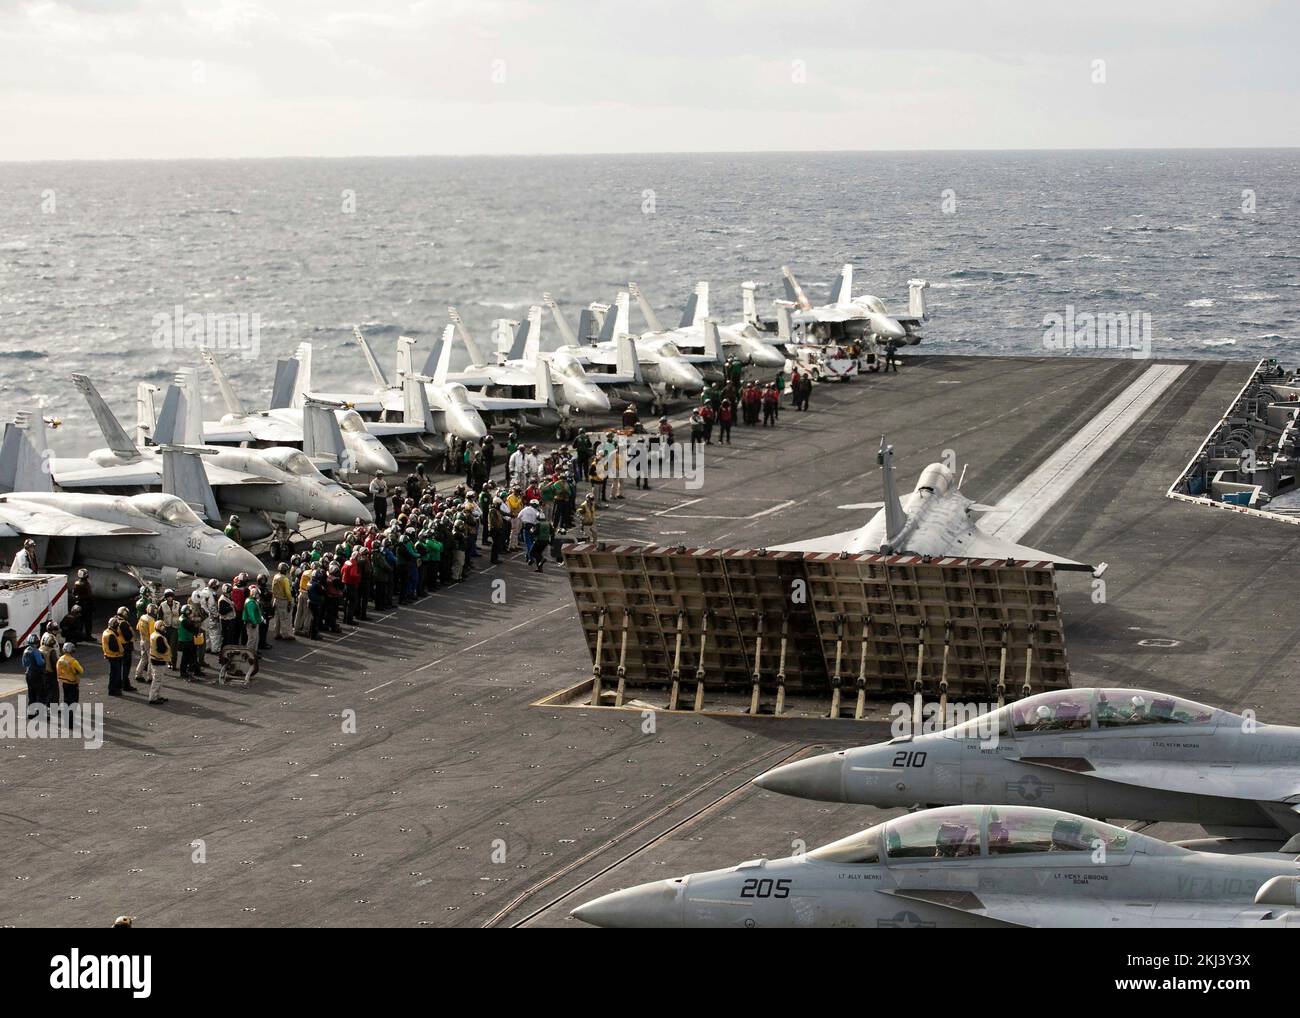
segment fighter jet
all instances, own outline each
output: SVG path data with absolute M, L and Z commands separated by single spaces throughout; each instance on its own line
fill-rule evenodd
M 952 806 L 906 814 L 797 857 L 743 862 L 736 866 L 630 887 L 588 902 L 573 910 L 573 917 L 601 927 L 691 927 L 1046 928 L 1300 927 L 1300 883 L 1295 860 L 1300 842 L 1279 853 L 1233 856 L 1195 851 L 1112 825 L 1063 812 L 1027 806 Z
M 353 335 L 371 371 L 376 386 L 371 392 L 339 393 L 310 389 L 310 368 L 302 371 L 303 356 L 309 366 L 311 353 L 309 345 L 301 343 L 297 359 L 301 367 L 294 382 L 297 392 L 294 399 L 311 399 L 350 407 L 362 414 L 377 414 L 379 419 L 366 422 L 368 431 L 393 442 L 401 454 L 416 457 L 444 451 L 449 434 L 466 441 L 478 441 L 487 434 L 487 426 L 463 385 L 454 382 L 438 384 L 430 378 L 416 375 L 412 368 L 410 348 L 416 340 L 403 336 L 398 338 L 396 385 L 389 382 L 371 346 L 359 327 L 354 327 Z M 386 426 L 394 423 L 409 424 L 425 419 L 426 413 L 430 423 L 423 433 L 410 428 L 392 429 Z M 418 388 L 407 387 L 407 378 L 413 379 Z
M 606 413 L 610 410 L 610 399 L 596 379 L 588 376 L 579 358 L 564 350 L 544 351 L 541 344 L 541 306 L 532 306 L 523 322 L 515 323 L 513 335 L 506 335 L 510 345 L 504 351 L 504 366 L 526 371 L 535 370 L 537 364 L 544 361 L 548 364 L 555 384 L 556 400 L 563 415 Z M 499 325 L 506 326 L 511 324 L 503 320 Z
M 288 365 L 277 366 L 277 395 L 273 396 L 271 408 L 264 411 L 246 411 L 234 388 L 211 351 L 206 349 L 199 352 L 214 375 L 227 410 L 219 421 L 204 421 L 203 428 L 203 443 L 217 445 L 251 443 L 282 446 L 300 446 L 305 440 L 301 400 L 295 407 L 292 393 L 284 393 Z M 334 409 L 348 453 L 347 462 L 351 472 L 365 474 L 381 471 L 389 475 L 397 472 L 397 461 L 354 409 L 344 406 Z M 402 434 L 415 434 L 425 430 L 422 425 L 400 425 Z M 382 433 L 393 434 L 391 425 Z
M 540 360 L 526 366 L 500 364 L 479 345 L 454 307 L 448 307 L 449 324 L 431 349 L 422 372 L 439 384 L 457 382 L 467 387 L 471 399 L 480 412 L 516 419 L 523 426 L 549 427 L 562 425 L 567 416 L 561 410 L 550 364 Z M 453 365 L 457 340 L 464 346 L 469 362 L 458 369 Z
M 824 341 L 854 340 L 866 336 L 874 337 L 879 342 L 894 342 L 914 345 L 920 342 L 920 327 L 926 316 L 924 291 L 929 285 L 928 280 L 909 279 L 909 311 L 903 315 L 890 315 L 880 298 L 868 295 L 852 296 L 853 265 L 845 264 L 832 287 L 830 304 L 814 307 L 788 266 L 780 267 L 787 297 L 799 310 L 795 317 L 796 324 L 802 325 L 806 334 Z
M 711 340 L 706 334 L 709 311 L 709 282 L 700 281 L 685 308 L 678 328 L 671 330 L 664 329 L 656 313 L 636 283 L 628 283 L 630 295 L 637 301 L 650 331 L 642 335 L 642 339 L 650 340 L 665 337 L 685 354 L 707 354 L 711 348 Z M 778 369 L 785 367 L 786 357 L 782 351 L 764 339 L 757 326 L 746 319 L 732 324 L 717 324 L 718 336 L 724 355 L 758 367 Z M 753 283 L 745 283 L 748 305 L 753 305 Z
M 228 578 L 242 572 L 258 572 L 263 567 L 257 558 L 222 533 L 204 524 L 184 499 L 161 491 L 128 496 L 54 491 L 53 480 L 45 465 L 48 459 L 42 418 L 29 416 L 25 421 L 7 425 L 0 449 L 0 520 L 0 539 L 30 537 L 46 544 L 39 555 L 44 563 L 60 557 L 72 565 L 100 570 L 121 581 L 124 570 L 136 585 L 139 572 L 179 571 L 203 577 Z M 171 450 L 163 455 L 185 459 L 194 455 Z M 46 553 L 51 541 L 59 543 L 58 556 Z M 120 583 L 97 583 L 98 589 L 121 587 Z
M 564 348 L 583 363 L 593 376 L 598 372 L 612 372 L 623 377 L 640 375 L 640 381 L 615 383 L 614 393 L 620 399 L 649 406 L 652 413 L 657 412 L 665 401 L 677 393 L 699 393 L 706 382 L 699 368 L 668 339 L 642 339 L 629 333 L 629 309 L 627 292 L 619 292 L 613 305 L 594 303 L 582 310 L 576 335 L 551 299 L 548 304 L 558 328 L 568 345 Z M 693 359 L 714 362 L 720 355 L 720 344 L 710 357 Z
M 302 450 L 286 447 L 262 449 L 205 447 L 200 460 L 218 508 L 208 522 L 227 519 L 232 513 L 242 515 L 244 537 L 257 539 L 272 532 L 269 523 L 258 529 L 248 517 L 255 512 L 283 518 L 292 530 L 300 517 L 349 526 L 358 518 L 369 522 L 371 512 L 350 490 L 319 472 Z M 73 382 L 85 398 L 109 446 L 77 459 L 51 458 L 54 482 L 64 490 L 93 488 L 102 491 L 136 487 L 162 488 L 165 457 L 158 446 L 141 448 L 132 441 L 87 375 L 73 374 Z M 155 429 L 154 438 L 161 446 L 198 447 L 202 421 L 198 404 L 185 394 L 185 376 L 179 376 L 176 384 L 169 386 L 164 401 L 163 426 Z
M 827 754 L 785 765 L 754 779 L 757 786 L 796 797 L 885 807 L 966 803 L 1029 802 L 1093 816 L 1200 824 L 1211 835 L 1279 841 L 1300 833 L 1300 728 L 1267 724 L 1165 693 L 1123 688 L 1078 688 L 1040 693 L 945 729 L 924 719 L 920 732 L 904 720 L 905 735 L 886 743 Z
M 1092 570 L 1092 566 L 998 538 L 980 529 L 977 518 L 992 507 L 972 502 L 959 491 L 960 482 L 952 468 L 943 463 L 932 463 L 923 470 L 912 493 L 900 500 L 893 470 L 893 448 L 882 439 L 877 459 L 882 471 L 884 502 L 849 505 L 840 508 L 879 510 L 862 528 L 771 547 L 773 551 L 868 553 L 904 553 L 948 557 L 1050 561 L 1059 569 Z

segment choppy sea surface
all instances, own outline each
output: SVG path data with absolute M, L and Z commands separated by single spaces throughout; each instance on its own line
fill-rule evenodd
M 1300 307 L 1300 150 L 1209 150 L 519 157 L 0 164 L 0 413 L 37 405 L 66 421 L 53 440 L 62 453 L 102 444 L 68 374 L 86 371 L 128 425 L 134 423 L 136 381 L 165 383 L 179 366 L 198 363 L 194 352 L 159 341 L 159 316 L 192 313 L 258 316 L 258 353 L 223 358 L 247 406 L 265 406 L 277 359 L 311 340 L 317 388 L 370 389 L 370 377 L 349 336 L 358 323 L 375 342 L 387 367 L 399 333 L 428 342 L 441 330 L 450 303 L 482 337 L 496 318 L 519 318 L 549 290 L 570 314 L 635 280 L 664 316 L 674 318 L 697 278 L 711 281 L 712 311 L 729 321 L 739 313 L 741 280 L 758 280 L 760 308 L 781 294 L 779 266 L 790 263 L 814 302 L 825 297 L 841 262 L 856 265 L 855 293 L 874 293 L 892 308 L 905 306 L 908 278 L 927 278 L 931 320 L 919 351 L 1045 355 L 1044 315 L 1148 313 L 1155 356 L 1296 360 Z M 212 387 L 207 412 L 220 412 Z

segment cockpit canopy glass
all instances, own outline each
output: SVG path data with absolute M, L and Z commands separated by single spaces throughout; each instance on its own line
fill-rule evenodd
M 1012 726 L 1016 735 L 1052 731 L 1087 730 L 1091 728 L 1092 706 L 1091 689 L 1066 689 L 1038 695 L 1011 705 Z
M 842 864 L 872 864 L 880 862 L 879 847 L 879 833 L 882 826 L 878 825 L 865 831 L 859 832 L 807 853 L 808 857 L 824 862 Z
M 1056 852 L 1097 852 L 1105 850 L 1126 851 L 1130 834 L 1120 828 L 1074 816 L 1045 810 L 1028 811 L 1015 808 L 990 807 L 988 824 L 988 847 L 990 855 Z
M 1102 728 L 1129 727 L 1140 725 L 1165 724 L 1199 725 L 1211 723 L 1215 713 L 1213 708 L 1178 697 L 1130 689 L 1097 689 L 1096 694 L 1096 710 L 1098 726 Z
M 184 501 L 177 497 L 159 493 L 154 493 L 150 495 L 138 496 L 132 502 L 147 514 L 162 523 L 171 526 L 197 526 L 203 523 L 191 507 Z
M 1183 850 L 1103 822 L 1038 807 L 952 806 L 904 815 L 807 853 L 809 859 L 842 865 L 906 862 L 914 860 L 942 860 L 1033 853 L 1125 853 L 1143 843 L 1147 853 L 1164 854 Z
M 311 476 L 319 473 L 309 458 L 304 452 L 294 449 L 281 448 L 274 450 L 267 450 L 266 455 L 267 460 L 289 473 L 299 476 Z
M 980 825 L 984 807 L 965 807 L 922 812 L 901 817 L 886 823 L 884 835 L 888 859 L 921 858 L 956 858 L 980 855 Z
M 340 415 L 340 429 L 345 432 L 355 434 L 361 434 L 366 433 L 365 423 L 360 414 L 353 410 L 349 410 Z
M 1213 723 L 1218 711 L 1214 708 L 1175 696 L 1136 689 L 1105 689 L 1077 688 L 1042 693 L 1008 705 L 996 711 L 954 725 L 943 732 L 946 737 L 961 739 L 989 739 L 993 734 L 1023 738 L 1043 734 L 1144 725 L 1203 725 Z

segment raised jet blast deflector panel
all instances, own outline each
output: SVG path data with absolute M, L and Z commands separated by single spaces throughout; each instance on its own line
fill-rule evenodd
M 1007 697 L 1070 686 L 1055 572 L 1050 562 L 991 560 L 872 554 L 851 555 L 581 544 L 565 550 L 568 573 L 588 647 L 603 676 L 614 677 L 621 663 L 627 687 L 669 686 L 675 670 L 682 683 L 693 687 L 701 669 L 705 691 L 750 690 L 757 670 L 761 684 L 774 689 L 780 671 L 788 691 L 829 696 L 836 683 L 847 693 L 908 696 L 919 690 L 936 696 L 944 679 L 950 696 L 997 699 L 1000 680 Z

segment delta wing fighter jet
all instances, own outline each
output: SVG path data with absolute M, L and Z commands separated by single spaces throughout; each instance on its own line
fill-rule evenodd
M 1294 852 L 1233 856 L 1195 851 L 1112 825 L 1063 812 L 1027 806 L 952 806 L 907 814 L 797 857 L 755 861 L 616 891 L 575 908 L 573 916 L 595 926 L 680 928 L 845 927 L 861 928 L 976 927 L 1162 928 L 1167 927 L 1300 927 L 1300 883 Z
M 960 480 L 945 463 L 932 463 L 923 470 L 912 493 L 900 499 L 893 470 L 893 448 L 882 439 L 877 459 L 882 471 L 884 502 L 842 506 L 847 509 L 875 509 L 879 510 L 862 528 L 772 547 L 773 551 L 869 553 L 907 553 L 945 557 L 1050 561 L 1059 569 L 1091 570 L 1091 566 L 999 538 L 980 530 L 977 518 L 992 507 L 972 502 L 959 491 Z
M 907 315 L 890 315 L 878 297 L 868 295 L 852 296 L 853 265 L 845 264 L 833 285 L 830 304 L 814 307 L 787 265 L 781 268 L 787 298 L 799 309 L 795 316 L 796 324 L 803 326 L 805 333 L 823 341 L 851 340 L 870 335 L 880 342 L 892 341 L 914 345 L 920 342 L 920 327 L 926 316 L 924 292 L 929 285 L 928 280 L 909 279 L 909 307 Z
M 0 521 L 0 540 L 36 538 L 43 563 L 59 559 L 73 566 L 97 569 L 121 577 L 121 573 L 178 571 L 204 577 L 228 578 L 242 572 L 259 572 L 262 567 L 257 558 L 222 533 L 204 524 L 185 499 L 161 491 L 130 496 L 54 491 L 53 478 L 46 468 L 47 451 L 42 418 L 29 415 L 27 419 L 7 426 L 0 449 Z M 202 478 L 200 464 L 169 474 Z M 164 455 L 186 458 L 194 455 L 169 449 Z M 59 542 L 58 554 L 49 555 L 49 543 Z
M 701 281 L 697 285 L 684 310 L 680 325 L 672 330 L 664 329 L 656 313 L 636 283 L 628 283 L 630 295 L 637 300 L 650 331 L 642 336 L 645 340 L 667 337 L 678 349 L 688 354 L 707 354 L 711 342 L 706 335 L 706 324 L 709 320 L 709 282 Z M 747 318 L 732 324 L 717 323 L 718 336 L 724 355 L 758 367 L 779 369 L 785 366 L 786 356 L 773 344 L 765 340 L 755 324 Z M 753 308 L 753 283 L 745 283 L 747 312 Z
M 1040 693 L 946 729 L 796 761 L 757 777 L 756 786 L 796 797 L 888 807 L 925 805 L 1026 802 L 1092 816 L 1200 824 L 1212 835 L 1281 841 L 1300 833 L 1300 728 L 1270 725 L 1164 693 L 1120 688 L 1081 688 Z

